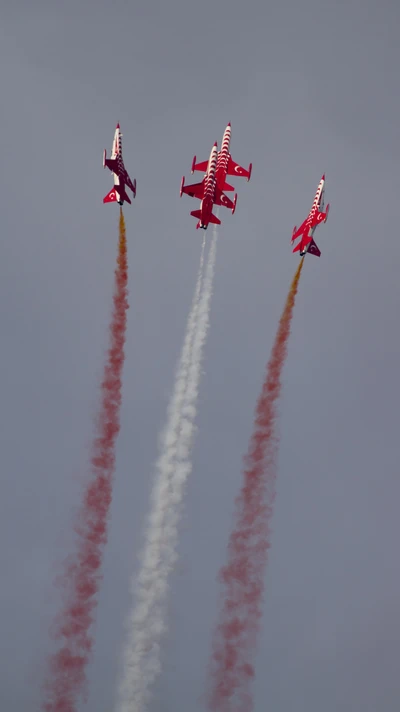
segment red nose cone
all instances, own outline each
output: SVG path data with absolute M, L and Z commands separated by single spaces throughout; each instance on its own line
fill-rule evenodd
M 321 180 L 324 180 L 325 182 L 325 175 L 324 173 Z
M 231 125 L 230 121 L 228 124 L 229 128 Z
M 117 122 L 116 128 L 119 129 L 120 128 L 120 124 L 118 123 Z
M 214 147 L 217 147 L 217 140 L 214 144 Z

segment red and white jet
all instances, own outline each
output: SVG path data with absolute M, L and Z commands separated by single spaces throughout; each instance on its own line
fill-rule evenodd
M 122 154 L 122 146 L 120 126 L 118 122 L 116 128 L 112 147 L 111 158 L 106 158 L 106 149 L 104 149 L 103 158 L 103 168 L 108 167 L 114 175 L 114 186 L 110 191 L 103 199 L 103 203 L 113 202 L 117 202 L 122 206 L 125 201 L 131 204 L 131 201 L 124 187 L 128 186 L 133 193 L 133 196 L 136 197 L 136 179 L 132 182 L 130 177 L 124 165 Z
M 249 168 L 247 170 L 232 160 L 229 149 L 231 134 L 231 125 L 229 122 L 224 132 L 221 149 L 218 153 L 218 157 L 216 169 L 216 181 L 217 185 L 221 190 L 230 191 L 234 190 L 234 188 L 226 182 L 226 175 L 246 177 L 248 182 L 250 180 L 252 169 L 252 163 L 249 164 Z M 194 156 L 191 170 L 192 174 L 196 171 L 206 171 L 207 167 L 207 162 L 203 162 L 196 164 L 196 156 Z
M 303 257 L 307 252 L 316 256 L 320 256 L 321 252 L 314 241 L 313 237 L 316 227 L 322 222 L 326 223 L 329 211 L 329 203 L 326 207 L 325 212 L 324 211 L 325 175 L 323 175 L 318 186 L 312 207 L 308 216 L 299 228 L 294 227 L 291 240 L 291 244 L 301 236 L 301 240 L 293 250 L 293 252 L 300 250 L 300 257 Z
M 200 209 L 191 212 L 190 214 L 199 220 L 195 229 L 201 228 L 206 229 L 210 223 L 221 224 L 221 221 L 212 213 L 213 205 L 221 205 L 231 209 L 232 214 L 235 212 L 237 200 L 237 194 L 235 194 L 233 202 L 225 195 L 217 184 L 216 179 L 216 174 L 218 155 L 217 143 L 215 143 L 211 151 L 209 159 L 206 165 L 206 172 L 203 179 L 200 183 L 184 186 L 184 176 L 182 179 L 180 189 L 180 197 L 184 193 L 201 200 Z

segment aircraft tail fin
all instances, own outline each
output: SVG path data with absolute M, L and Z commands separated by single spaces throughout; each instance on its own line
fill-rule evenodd
M 321 252 L 316 244 L 312 238 L 312 240 L 308 249 L 308 253 L 312 254 L 319 257 L 321 254 Z
M 108 194 L 103 198 L 103 203 L 106 203 L 113 202 L 117 201 L 117 197 L 116 193 L 115 188 L 112 188 Z

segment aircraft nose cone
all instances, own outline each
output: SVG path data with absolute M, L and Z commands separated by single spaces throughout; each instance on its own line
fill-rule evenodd
M 324 173 L 321 180 L 324 180 L 325 182 L 325 175 Z
M 217 147 L 217 140 L 214 144 L 214 147 Z
M 229 122 L 228 124 L 229 128 L 231 126 L 231 122 Z
M 120 128 L 120 124 L 118 123 L 117 122 L 116 128 L 119 129 Z

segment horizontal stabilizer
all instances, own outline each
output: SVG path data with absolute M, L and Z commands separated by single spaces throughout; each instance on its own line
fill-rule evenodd
M 191 211 L 190 215 L 196 218 L 201 222 L 202 220 L 202 213 L 200 209 L 198 210 Z M 221 222 L 216 216 L 211 213 L 211 214 L 209 218 L 209 223 L 213 223 L 219 225 L 221 224 Z
M 131 204 L 131 200 L 127 193 L 125 189 L 125 186 L 120 184 L 115 184 L 115 188 L 119 197 L 119 199 L 117 196 L 117 200 L 124 202 L 124 201 L 130 204 Z
M 231 191 L 235 190 L 233 186 L 230 185 L 226 182 L 225 182 L 222 188 L 222 190 L 227 191 Z
M 103 203 L 115 202 L 118 199 L 116 193 L 115 188 L 112 188 L 108 194 L 103 198 Z
M 201 200 L 203 198 L 204 192 L 204 181 L 200 182 L 202 183 L 193 184 L 186 186 L 182 186 L 181 190 L 184 194 L 185 193 L 191 197 L 197 198 Z

